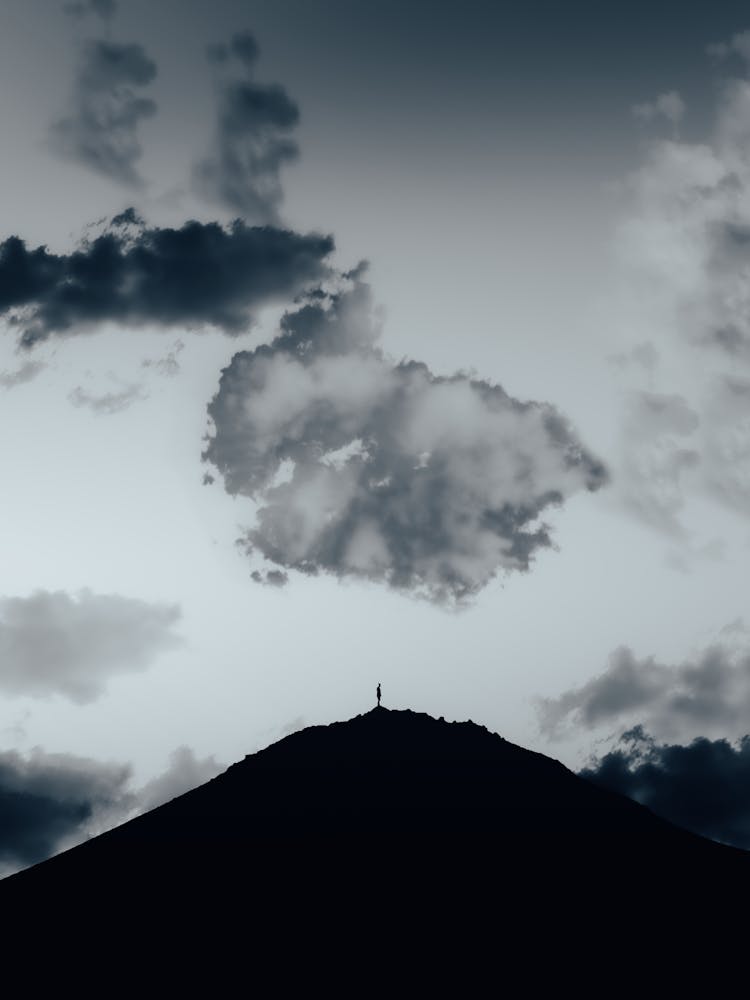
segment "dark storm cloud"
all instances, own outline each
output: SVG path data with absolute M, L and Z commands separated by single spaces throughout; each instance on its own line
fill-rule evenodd
M 0 315 L 6 314 L 14 326 L 23 328 L 21 343 L 28 347 L 52 335 L 70 335 L 108 321 L 135 327 L 149 325 L 190 327 L 213 325 L 232 335 L 245 331 L 253 320 L 253 312 L 266 304 L 291 298 L 312 282 L 321 280 L 329 271 L 323 260 L 333 251 L 333 239 L 319 234 L 304 235 L 268 227 L 249 227 L 239 220 L 225 228 L 216 223 L 186 222 L 180 229 L 147 227 L 124 212 L 110 229 L 69 254 L 53 254 L 44 245 L 30 250 L 16 235 L 0 243 Z
M 51 855 L 71 841 L 83 838 L 88 825 L 98 813 L 121 806 L 126 798 L 131 771 L 128 765 L 105 764 L 67 754 L 48 754 L 36 748 L 27 759 L 13 750 L 0 753 L 0 870 L 17 869 L 37 862 Z
M 543 511 L 582 489 L 595 490 L 607 480 L 603 465 L 585 451 L 564 418 L 549 404 L 514 400 L 499 386 L 462 374 L 439 378 L 417 361 L 390 362 L 375 345 L 379 332 L 371 310 L 369 289 L 357 271 L 345 277 L 330 297 L 319 295 L 282 319 L 280 335 L 270 344 L 236 354 L 221 376 L 219 391 L 208 408 L 215 430 L 204 456 L 218 468 L 230 493 L 247 495 L 258 501 L 257 522 L 245 538 L 246 549 L 286 569 L 364 578 L 444 602 L 460 602 L 479 591 L 500 570 L 527 570 L 537 550 L 552 545 L 548 527 L 538 520 Z
M 46 366 L 44 363 L 35 361 L 25 361 L 17 370 L 10 372 L 5 371 L 0 373 L 0 387 L 10 389 L 33 380 Z
M 638 659 L 628 647 L 622 647 L 614 652 L 605 671 L 582 686 L 555 698 L 541 699 L 538 703 L 541 730 L 553 737 L 582 728 L 591 729 L 601 725 L 619 726 L 639 720 L 650 731 L 668 738 L 687 733 L 721 733 L 741 731 L 750 717 L 750 652 L 746 640 L 732 643 L 728 637 L 709 647 L 698 656 L 678 665 L 660 664 L 652 657 Z
M 724 739 L 698 738 L 688 745 L 659 745 L 639 726 L 624 734 L 618 747 L 580 772 L 582 776 L 604 787 L 634 799 L 675 824 L 707 837 L 746 849 L 750 848 L 750 736 L 744 736 L 736 747 Z
M 218 110 L 214 150 L 194 167 L 195 187 L 200 194 L 223 205 L 233 212 L 262 223 L 276 222 L 283 195 L 280 178 L 281 168 L 298 157 L 298 145 L 289 135 L 299 122 L 299 110 L 281 86 L 256 83 L 254 79 L 258 48 L 254 38 L 248 34 L 234 35 L 229 45 L 210 46 L 207 54 L 215 69 Z
M 120 390 L 97 395 L 93 394 L 78 386 L 70 393 L 68 398 L 74 406 L 87 408 L 97 415 L 110 415 L 124 411 L 136 402 L 148 398 L 142 386 L 137 384 L 131 384 Z
M 140 122 L 156 113 L 156 102 L 136 92 L 152 82 L 156 75 L 156 66 L 140 45 L 134 43 L 124 44 L 102 40 L 90 40 L 84 43 L 67 114 L 52 125 L 50 134 L 53 147 L 59 154 L 111 179 L 132 187 L 142 187 L 143 181 L 135 166 L 143 152 L 137 135 Z
M 0 876 L 30 865 L 144 812 L 154 808 L 213 778 L 225 768 L 212 757 L 198 759 L 190 748 L 183 746 L 172 752 L 167 769 L 139 789 L 132 789 L 132 768 L 126 764 L 103 763 L 69 754 L 49 754 L 37 748 L 27 757 L 12 751 L 0 753 Z
M 8 694 L 46 697 L 57 694 L 79 703 L 91 702 L 102 693 L 109 679 L 114 675 L 146 670 L 161 652 L 175 647 L 181 642 L 172 629 L 181 616 L 178 606 L 156 604 L 117 595 L 98 595 L 85 590 L 74 596 L 62 591 L 52 592 L 39 590 L 28 597 L 6 597 L 0 599 L 0 688 Z

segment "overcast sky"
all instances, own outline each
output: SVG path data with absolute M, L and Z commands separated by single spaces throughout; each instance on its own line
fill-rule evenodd
M 385 705 L 476 722 L 577 768 L 616 753 L 726 739 L 730 756 L 750 727 L 748 560 L 750 540 L 750 36 L 740 3 L 629 5 L 332 0 L 5 0 L 0 9 L 0 398 L 3 481 L 0 501 L 0 791 L 23 817 L 0 857 L 8 870 L 168 797 L 300 726 L 350 717 L 371 707 L 379 680 Z M 26 805 L 35 796 L 46 802 L 45 828 Z M 741 821 L 724 817 L 706 828 L 736 830 Z M 617 741 L 640 725 L 644 740 Z

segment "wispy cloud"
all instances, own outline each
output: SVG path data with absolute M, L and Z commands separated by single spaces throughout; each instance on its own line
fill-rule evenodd
M 11 389 L 17 386 L 30 382 L 40 374 L 47 366 L 43 363 L 38 361 L 26 360 L 19 368 L 14 371 L 6 371 L 0 372 L 0 387 L 7 389 Z
M 210 46 L 208 54 L 214 70 L 218 106 L 214 149 L 194 166 L 194 182 L 198 193 L 249 219 L 263 223 L 277 223 L 282 194 L 280 174 L 283 166 L 298 157 L 298 147 L 291 135 L 299 120 L 299 110 L 281 85 L 259 84 L 255 79 L 255 67 L 259 52 L 257 44 L 252 35 L 245 33 L 234 36 L 228 45 Z
M 126 410 L 136 402 L 148 398 L 142 386 L 137 384 L 127 385 L 121 390 L 99 394 L 91 393 L 79 386 L 73 389 L 68 397 L 73 406 L 87 408 L 97 415 L 112 415 Z
M 74 0 L 74 2 L 69 2 L 64 4 L 63 8 L 68 15 L 76 19 L 83 18 L 90 14 L 97 16 L 106 22 L 112 21 L 116 13 L 118 5 L 117 0 Z
M 139 124 L 156 113 L 156 102 L 138 92 L 153 81 L 157 72 L 156 65 L 147 55 L 142 46 L 134 43 L 124 44 L 103 40 L 88 40 L 83 46 L 67 113 L 52 124 L 50 132 L 51 145 L 61 156 L 79 163 L 95 172 L 132 188 L 143 187 L 144 181 L 135 166 L 143 153 L 138 134 Z

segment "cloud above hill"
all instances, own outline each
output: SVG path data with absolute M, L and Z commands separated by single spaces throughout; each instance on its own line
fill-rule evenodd
M 540 516 L 578 491 L 599 489 L 608 479 L 603 464 L 586 451 L 562 415 L 547 403 L 516 401 L 499 386 L 461 373 L 448 377 L 435 376 L 421 361 L 391 362 L 376 345 L 379 329 L 361 267 L 283 318 L 280 333 L 271 344 L 236 354 L 221 376 L 219 390 L 208 408 L 214 429 L 204 456 L 222 473 L 227 491 L 257 500 L 257 522 L 243 539 L 247 552 L 273 564 L 274 583 L 280 568 L 370 580 L 448 604 L 460 603 L 474 595 L 500 571 L 527 570 L 538 550 L 552 546 L 550 530 Z

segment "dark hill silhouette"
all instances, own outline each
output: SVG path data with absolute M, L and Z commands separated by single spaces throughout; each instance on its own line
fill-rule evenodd
M 462 956 L 476 968 L 490 965 L 501 941 L 505 961 L 528 961 L 543 940 L 547 960 L 575 946 L 608 954 L 621 937 L 658 919 L 653 948 L 716 936 L 715 914 L 745 903 L 750 856 L 675 828 L 636 803 L 584 781 L 554 760 L 514 745 L 470 722 L 448 723 L 419 713 L 378 708 L 348 721 L 304 729 L 244 759 L 208 783 L 105 834 L 0 883 L 0 902 L 5 913 L 44 915 L 58 939 L 95 934 L 163 943 L 163 951 L 189 940 L 197 955 L 218 934 L 225 960 L 240 961 L 226 941 L 239 933 L 256 973 L 281 960 L 288 974 L 290 958 L 311 950 L 319 958 L 334 948 L 339 969 L 358 955 L 371 965 L 382 948 L 428 962 L 421 975 L 439 975 L 442 958 Z M 172 968 L 173 985 L 189 975 L 181 964 Z M 536 979 L 552 971 L 537 961 Z

